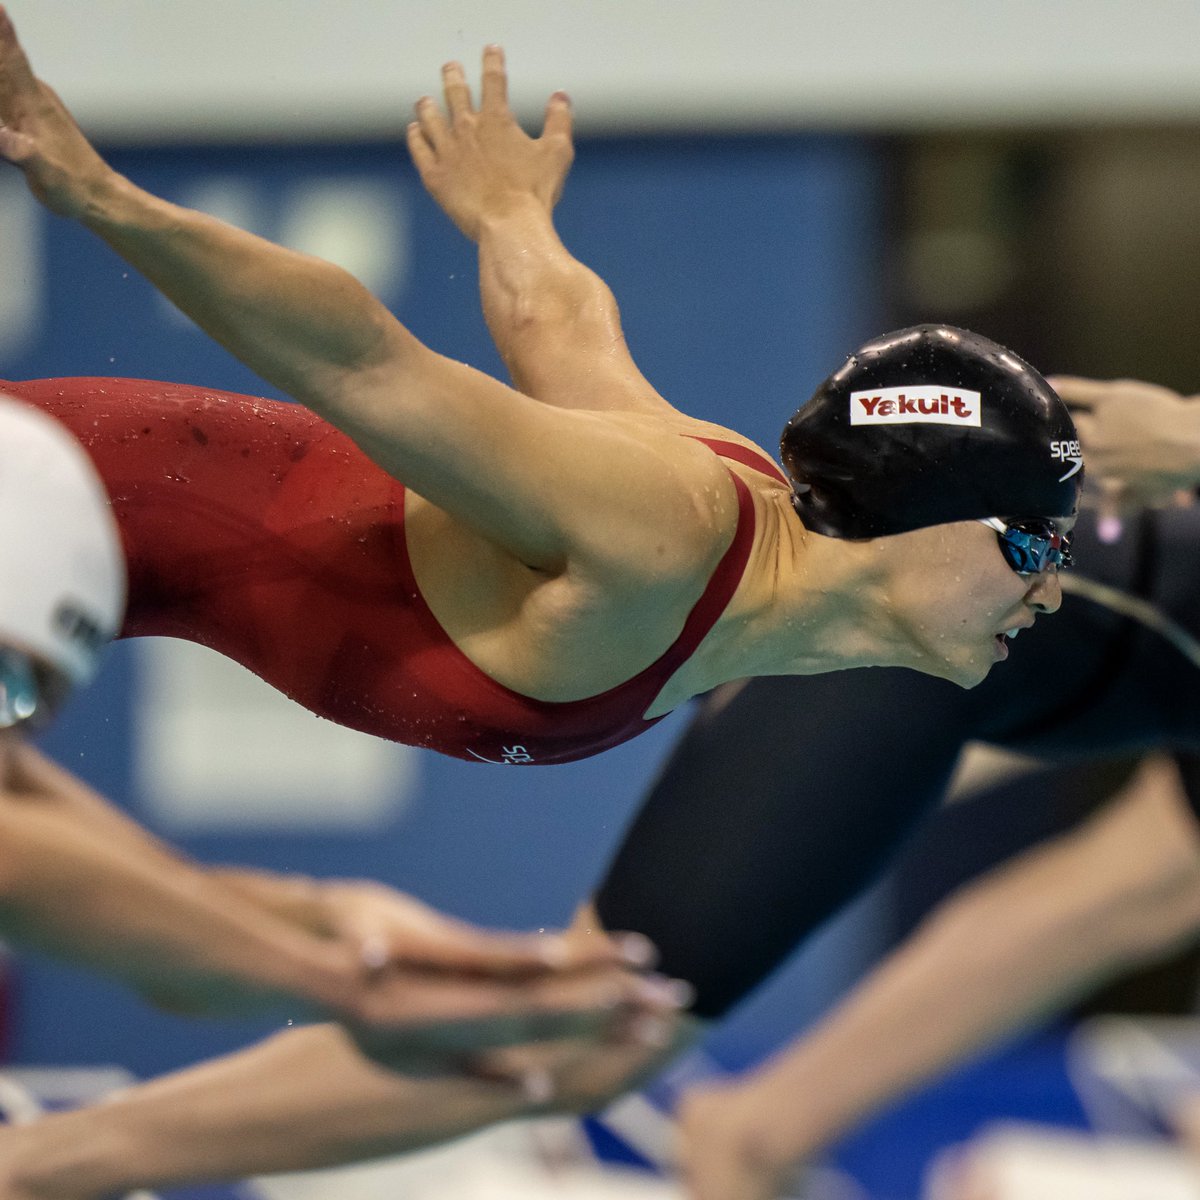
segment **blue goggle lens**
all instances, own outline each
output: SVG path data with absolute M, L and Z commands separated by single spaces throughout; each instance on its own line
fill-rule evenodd
M 38 710 L 41 698 L 35 672 L 29 659 L 18 651 L 0 648 L 0 729 L 10 728 L 31 718 Z
M 983 522 L 996 530 L 998 542 L 1006 561 L 1013 570 L 1020 574 L 1037 574 L 1053 566 L 1065 570 L 1073 565 L 1070 534 L 1061 534 L 1051 521 L 1039 519 L 1025 519 L 1011 522 L 996 519 Z

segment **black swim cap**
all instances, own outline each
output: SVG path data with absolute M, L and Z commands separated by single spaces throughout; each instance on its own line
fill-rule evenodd
M 923 325 L 887 334 L 859 348 L 815 393 L 788 423 L 781 438 L 781 456 L 796 490 L 792 501 L 806 528 L 833 538 L 872 538 L 971 518 L 1067 518 L 1076 512 L 1082 478 L 1082 461 L 1077 432 L 1065 404 L 1034 369 L 1002 346 L 974 333 L 943 325 Z

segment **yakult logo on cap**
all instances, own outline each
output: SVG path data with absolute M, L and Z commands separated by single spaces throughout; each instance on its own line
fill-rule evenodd
M 852 392 L 850 396 L 850 425 L 902 423 L 928 423 L 980 427 L 982 406 L 980 393 L 936 384 L 927 384 Z

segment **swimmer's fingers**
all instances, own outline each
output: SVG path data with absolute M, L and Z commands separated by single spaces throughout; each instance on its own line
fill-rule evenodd
M 573 157 L 570 104 L 563 92 L 552 96 L 542 137 L 532 138 L 523 131 L 509 108 L 504 55 L 498 46 L 488 46 L 483 55 L 483 80 L 478 111 L 472 108 L 470 92 L 460 65 L 452 62 L 442 70 L 448 119 L 429 96 L 416 105 L 417 129 L 408 131 L 409 149 L 426 190 L 465 235 L 478 242 L 488 216 L 512 213 L 527 198 L 537 199 L 549 212 L 558 200 Z
M 1075 420 L 1086 468 L 1086 485 L 1091 493 L 1099 496 L 1102 515 L 1110 518 L 1172 503 L 1177 489 L 1194 487 L 1200 474 L 1193 434 L 1189 434 L 1185 403 L 1172 393 L 1153 392 L 1131 398 L 1128 392 L 1113 393 L 1091 410 L 1076 413 Z
M 557 91 L 550 97 L 546 107 L 541 140 L 556 158 L 558 168 L 561 173 L 554 196 L 555 202 L 561 193 L 566 176 L 574 157 L 573 136 L 573 114 L 570 98 L 566 92 Z
M 409 895 L 371 881 L 333 880 L 322 883 L 319 890 L 325 927 L 331 934 L 359 945 L 362 964 L 369 969 L 402 967 L 497 978 L 579 970 L 600 966 L 647 968 L 654 964 L 655 952 L 647 939 L 635 933 L 614 937 L 605 934 L 517 933 L 482 928 L 443 914 Z
M 410 922 L 400 926 L 381 923 L 362 938 L 364 963 L 369 966 L 401 965 L 500 978 L 556 972 L 563 973 L 607 966 L 646 969 L 652 965 L 656 954 L 648 941 L 636 934 L 620 939 L 601 935 L 586 938 L 560 933 L 521 934 L 484 930 L 434 914 L 417 929 Z
M 461 63 L 453 61 L 445 64 L 442 68 L 443 91 L 447 112 L 452 123 L 474 113 L 470 89 Z
M 1090 411 L 1099 397 L 1105 394 L 1109 384 L 1103 381 L 1098 381 L 1080 377 L 1054 375 L 1047 377 L 1047 381 L 1067 406 L 1074 411 Z
M 33 152 L 32 140 L 24 129 L 31 112 L 38 102 L 40 89 L 26 56 L 18 41 L 14 27 L 5 9 L 0 5 L 0 155 L 17 166 L 27 160 Z
M 1090 412 L 1098 406 L 1115 399 L 1178 399 L 1180 395 L 1171 389 L 1159 385 L 1131 379 L 1101 380 L 1061 375 L 1047 376 L 1047 381 L 1068 407 L 1077 412 Z
M 1047 381 L 1067 406 L 1075 413 L 1090 412 L 1096 404 L 1111 395 L 1114 386 L 1113 381 L 1105 381 L 1073 376 L 1054 375 L 1047 377 Z
M 601 932 L 590 935 L 560 932 L 531 934 L 479 931 L 464 925 L 451 944 L 443 939 L 429 949 L 431 957 L 442 967 L 470 969 L 499 976 L 553 972 L 565 973 L 609 966 L 647 971 L 657 963 L 657 951 L 647 938 L 637 933 L 609 935 Z
M 480 112 L 495 115 L 509 113 L 508 84 L 505 58 L 503 49 L 497 45 L 489 45 L 483 50 Z
M 689 994 L 673 981 L 639 976 L 610 967 L 566 977 L 554 976 L 518 982 L 486 980 L 466 981 L 396 972 L 387 991 L 378 992 L 373 1008 L 349 1026 L 366 1054 L 398 1070 L 463 1070 L 479 1055 L 504 1047 L 575 1039 L 604 1040 L 633 1014 L 657 1018 L 668 1025 L 677 1019 Z
M 20 105 L 36 100 L 38 84 L 28 60 L 20 44 L 14 27 L 6 9 L 0 5 L 0 119 L 7 123 L 19 115 Z
M 658 1072 L 666 1058 L 697 1036 L 695 1021 L 633 1011 L 614 1020 L 601 1037 L 555 1039 L 490 1050 L 471 1059 L 465 1069 L 474 1077 L 506 1084 L 519 1093 L 527 1103 L 536 1106 L 552 1104 L 558 1111 L 593 1111 L 613 1096 Z
M 449 128 L 441 109 L 433 98 L 427 95 L 420 98 L 415 105 L 415 112 L 420 130 L 428 144 L 435 153 L 442 152 L 450 136 Z
M 0 6 L 0 155 L 21 169 L 33 194 L 53 211 L 68 217 L 80 217 L 113 174 L 87 141 L 55 92 L 35 77 L 6 11 Z
M 34 147 L 31 139 L 27 135 L 0 123 L 0 156 L 18 167 L 32 156 Z
M 406 128 L 406 140 L 410 155 L 419 174 L 423 181 L 428 172 L 436 166 L 436 156 L 430 144 L 427 140 L 418 121 L 411 121 Z
M 572 136 L 573 116 L 569 94 L 564 91 L 555 91 L 546 104 L 542 138 L 560 138 L 569 141 Z

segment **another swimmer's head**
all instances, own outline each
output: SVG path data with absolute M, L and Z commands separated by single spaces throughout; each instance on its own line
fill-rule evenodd
M 0 395 L 0 729 L 44 722 L 73 688 L 87 681 L 95 673 L 100 652 L 119 630 L 125 602 L 125 570 L 119 537 L 104 490 L 86 453 L 58 421 L 9 397 Z
M 982 336 L 946 325 L 922 325 L 885 335 L 862 346 L 823 384 L 787 424 L 781 439 L 782 458 L 795 488 L 793 504 L 807 529 L 834 538 L 873 538 L 959 521 L 985 518 L 1067 520 L 1076 514 L 1083 475 L 1078 436 L 1068 410 L 1044 378 L 1012 352 Z

